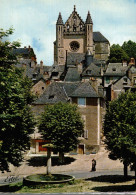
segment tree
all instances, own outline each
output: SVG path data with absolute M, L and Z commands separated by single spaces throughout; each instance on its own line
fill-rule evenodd
M 127 54 L 130 58 L 135 58 L 136 60 L 136 43 L 130 40 L 128 42 L 124 42 L 122 46 L 122 48 Z
M 60 103 L 62 102 L 52 105 L 48 105 L 45 107 L 45 111 L 42 113 L 39 124 L 39 130 L 43 136 L 45 140 L 50 140 L 53 145 L 55 150 L 59 152 L 62 162 L 64 156 L 64 152 L 68 152 L 76 148 L 78 143 L 79 143 L 78 137 L 83 133 L 83 122 L 81 118 L 80 114 L 77 110 L 77 106 L 69 103 Z
M 120 63 L 124 60 L 129 61 L 130 59 L 127 53 L 123 50 L 119 44 L 115 45 L 117 44 L 113 44 L 110 48 L 110 53 L 109 62 L 114 63 L 118 63 L 116 62 Z
M 23 158 L 23 153 L 29 148 L 30 142 L 29 134 L 33 132 L 35 122 L 32 114 L 31 109 L 29 104 L 33 101 L 33 96 L 30 91 L 32 84 L 28 78 L 24 78 L 21 70 L 15 67 L 14 65 L 17 61 L 17 57 L 13 54 L 12 50 L 21 45 L 17 42 L 4 41 L 5 37 L 13 33 L 13 29 L 12 28 L 4 32 L 1 28 L 0 35 L 0 139 L 1 143 L 0 150 L 0 171 L 9 170 L 9 162 L 15 166 L 19 166 L 19 164 Z
M 132 164 L 130 163 L 135 163 L 136 157 L 136 93 L 128 92 L 124 93 L 122 93 L 118 98 L 118 99 L 111 101 L 107 107 L 105 116 L 104 125 L 104 132 L 106 148 L 110 151 L 109 156 L 112 160 L 119 159 L 124 163 L 124 175 L 127 176 L 127 165 Z

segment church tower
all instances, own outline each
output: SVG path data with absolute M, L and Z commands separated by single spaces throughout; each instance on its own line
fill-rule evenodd
M 85 24 L 85 50 L 88 51 L 88 50 L 93 54 L 94 54 L 93 43 L 93 24 L 91 16 L 89 10 L 88 13 Z
M 93 32 L 93 23 L 90 12 L 88 11 L 87 17 L 85 23 L 82 19 L 78 13 L 75 5 L 74 8 L 72 12 L 64 24 L 63 22 L 61 14 L 60 12 L 58 18 L 56 25 L 56 40 L 54 43 L 54 64 L 59 65 L 65 65 L 66 63 L 66 59 L 68 59 L 68 63 L 75 63 L 75 61 L 82 62 L 84 61 L 83 57 L 85 56 L 86 52 L 90 52 L 93 57 L 100 60 L 107 60 L 109 55 L 109 41 L 99 32 Z
M 64 54 L 63 39 L 63 34 L 64 28 L 62 17 L 60 12 L 58 18 L 56 25 L 56 60 L 58 65 L 62 65 L 65 64 L 64 58 Z

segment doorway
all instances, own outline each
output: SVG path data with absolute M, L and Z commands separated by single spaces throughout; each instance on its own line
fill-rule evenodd
M 78 154 L 84 154 L 84 144 L 80 145 L 82 144 L 78 145 Z

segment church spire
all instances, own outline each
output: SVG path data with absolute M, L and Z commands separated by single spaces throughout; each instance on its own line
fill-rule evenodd
M 62 17 L 60 12 L 59 11 L 58 21 L 57 19 L 57 24 L 63 24 L 63 22 Z
M 74 5 L 74 13 L 76 10 L 76 5 Z
M 86 20 L 86 24 L 93 24 L 93 23 L 89 10 L 88 13 Z

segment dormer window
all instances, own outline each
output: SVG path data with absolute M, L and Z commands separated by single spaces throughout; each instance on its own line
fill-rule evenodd
M 124 82 L 127 83 L 127 78 L 123 78 Z
M 91 70 L 87 70 L 86 72 L 87 74 L 91 74 Z
M 58 76 L 59 73 L 57 72 L 52 72 L 52 76 Z
M 112 71 L 116 71 L 116 68 L 112 68 Z
M 49 98 L 49 99 L 53 99 L 54 97 L 54 95 L 50 95 Z

